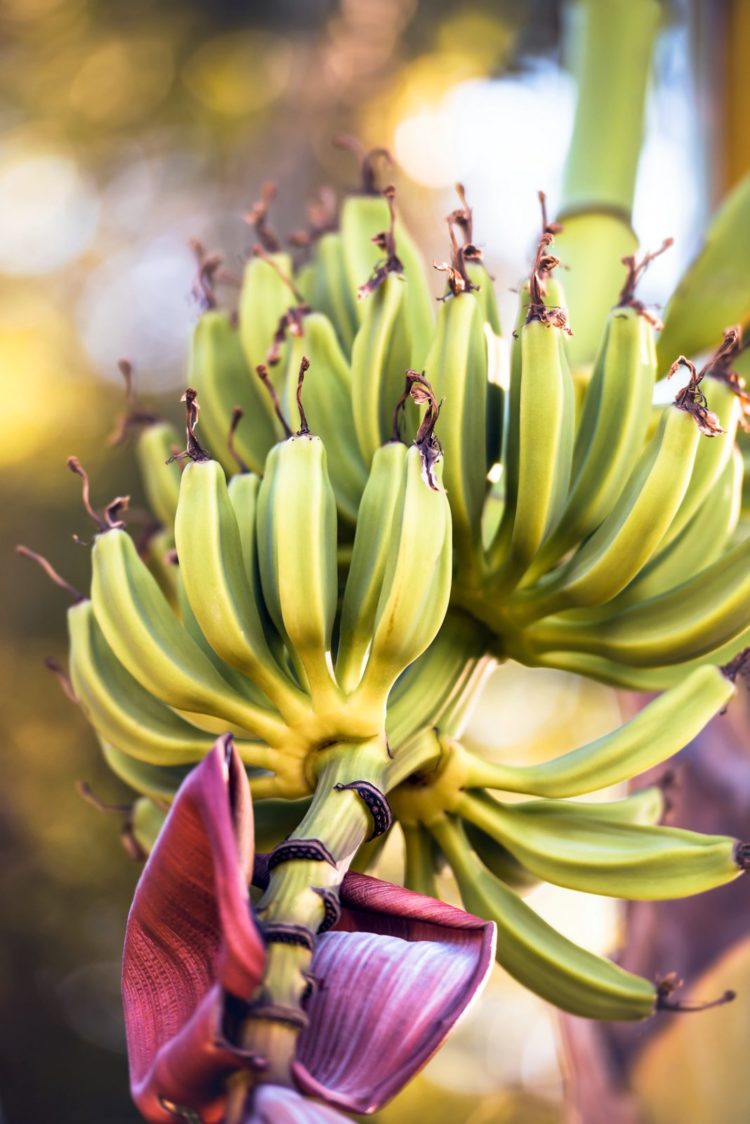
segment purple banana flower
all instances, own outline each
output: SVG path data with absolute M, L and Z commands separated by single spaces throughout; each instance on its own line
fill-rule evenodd
M 173 1124 L 179 1108 L 189 1108 L 205 1124 L 219 1124 L 225 1113 L 225 1080 L 238 1069 L 255 1069 L 259 1079 L 248 1124 L 315 1124 L 342 1120 L 337 1111 L 373 1113 L 402 1088 L 438 1048 L 489 974 L 494 954 L 494 925 L 448 905 L 364 875 L 347 874 L 341 886 L 341 917 L 332 930 L 318 937 L 311 970 L 318 983 L 307 1005 L 308 1025 L 300 1035 L 291 1073 L 298 1089 L 262 1083 L 262 1061 L 233 1042 L 232 1023 L 262 981 L 265 957 L 263 941 L 253 919 L 248 887 L 253 868 L 253 818 L 247 778 L 229 739 L 222 738 L 182 786 L 136 890 L 125 937 L 123 987 L 132 1094 L 142 1114 L 154 1124 Z

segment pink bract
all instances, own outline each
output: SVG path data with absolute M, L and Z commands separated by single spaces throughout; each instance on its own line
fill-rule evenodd
M 184 782 L 137 887 L 128 923 L 124 953 L 123 986 L 132 1093 L 141 1113 L 155 1124 L 174 1124 L 165 1102 L 194 1109 L 206 1124 L 217 1124 L 223 1117 L 225 1079 L 239 1068 L 254 1068 L 262 1080 L 262 1061 L 232 1043 L 227 1004 L 250 1002 L 263 977 L 264 945 L 254 921 L 247 887 L 253 862 L 251 798 L 245 772 L 229 738 L 220 738 L 211 752 Z M 308 1004 L 309 1026 L 301 1034 L 292 1075 L 300 1091 L 345 1111 L 372 1113 L 404 1086 L 435 1052 L 487 977 L 494 957 L 494 926 L 455 908 L 367 876 L 347 874 L 341 886 L 342 915 L 334 929 L 318 938 L 311 970 L 318 984 Z M 337 1115 L 287 1090 L 260 1084 L 253 1100 L 252 1120 L 274 1119 L 294 1121 L 334 1120 Z

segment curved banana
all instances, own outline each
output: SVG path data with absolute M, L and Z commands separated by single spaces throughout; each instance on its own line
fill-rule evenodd
M 281 320 L 289 310 L 297 305 L 297 296 L 287 280 L 292 275 L 292 262 L 289 254 L 281 252 L 261 252 L 249 260 L 245 268 L 239 300 L 239 338 L 251 380 L 255 383 L 255 371 L 259 365 L 266 364 L 268 352 L 272 348 Z M 228 426 L 228 418 L 224 422 L 224 443 Z
M 735 879 L 745 870 L 741 844 L 729 837 L 706 835 L 675 828 L 631 823 L 596 815 L 591 809 L 581 816 L 576 803 L 542 801 L 510 805 L 464 793 L 456 804 L 456 812 L 498 840 L 528 869 L 544 881 L 591 893 L 637 900 L 669 899 L 699 893 Z
M 498 931 L 496 960 L 519 982 L 558 1007 L 582 1017 L 613 1020 L 637 1020 L 651 1015 L 657 1007 L 657 991 L 653 984 L 582 948 L 566 938 L 541 918 L 511 889 L 482 866 L 478 859 L 471 855 L 466 838 L 457 822 L 445 818 L 429 826 L 457 877 L 465 909 L 496 923 Z
M 690 578 L 722 556 L 737 527 L 741 512 L 743 464 L 739 450 L 735 447 L 718 480 L 695 514 L 679 535 L 658 551 L 649 563 L 627 587 L 610 604 L 609 609 L 618 609 L 666 592 Z
M 574 439 L 575 411 L 573 385 L 564 350 L 563 327 L 534 313 L 534 305 L 529 305 L 532 317 L 519 329 L 520 349 L 519 379 L 511 382 L 511 423 L 513 427 L 514 398 L 517 402 L 517 481 L 514 493 L 514 473 L 508 473 L 505 514 L 496 538 L 489 551 L 490 578 L 489 585 L 493 598 L 505 594 L 516 585 L 530 564 L 549 530 L 557 521 L 568 492 Z M 515 456 L 511 445 L 509 455 Z
M 703 656 L 708 657 L 743 634 L 750 626 L 750 540 L 745 540 L 711 565 L 673 589 L 615 612 L 578 617 L 574 614 L 550 617 L 529 626 L 524 631 L 522 641 L 525 654 L 534 662 L 540 652 L 567 650 L 580 652 L 630 666 L 644 668 L 680 663 Z
M 326 450 L 328 471 L 339 511 L 351 523 L 356 522 L 359 503 L 367 478 L 367 468 L 358 447 L 352 407 L 352 390 L 349 366 L 336 338 L 336 334 L 330 321 L 320 313 L 314 312 L 303 317 L 300 334 L 294 336 L 290 342 L 287 377 L 284 396 L 286 411 L 292 430 L 296 431 L 300 426 L 299 394 L 304 376 L 304 411 L 311 430 L 322 440 Z
M 586 394 L 575 443 L 570 493 L 557 525 L 540 550 L 525 579 L 526 583 L 542 574 L 568 550 L 595 530 L 611 512 L 640 456 L 644 445 L 656 375 L 656 360 L 653 325 L 637 308 L 617 306 L 610 314 Z
M 403 882 L 405 887 L 416 892 L 439 899 L 440 896 L 436 881 L 436 858 L 434 842 L 422 825 L 401 824 L 404 837 L 404 849 L 405 865 Z
M 326 316 L 334 326 L 342 349 L 350 355 L 359 322 L 356 297 L 356 287 L 350 281 L 346 267 L 341 233 L 337 231 L 326 231 L 316 241 L 313 253 L 313 272 L 309 290 L 311 307 Z
M 373 626 L 371 647 L 361 682 L 353 697 L 385 709 L 385 701 L 397 677 L 426 650 L 437 634 L 448 607 L 452 569 L 452 546 L 450 510 L 446 493 L 425 480 L 422 448 L 415 444 L 408 450 L 404 467 L 405 480 L 401 500 L 395 513 L 388 542 L 389 550 Z M 440 459 L 427 470 L 439 475 Z
M 561 798 L 589 793 L 630 778 L 666 760 L 696 737 L 710 719 L 723 710 L 735 693 L 735 686 L 719 667 L 704 665 L 681 677 L 680 681 L 646 706 L 627 723 L 583 746 L 543 763 L 525 766 L 518 766 L 483 761 L 473 755 L 467 768 L 467 787 L 488 787 L 543 797 Z
M 403 389 L 405 371 L 410 367 L 411 349 L 408 320 L 405 315 L 405 295 L 407 282 L 391 272 L 364 303 L 364 314 L 353 344 L 351 364 L 351 394 L 353 418 L 360 450 L 365 463 L 369 466 L 380 447 L 393 436 L 394 410 Z
M 352 292 L 357 292 L 369 279 L 383 259 L 383 245 L 378 236 L 390 229 L 392 216 L 388 200 L 384 194 L 360 194 L 347 196 L 341 208 L 340 224 L 345 264 Z M 393 229 L 393 239 L 406 281 L 405 308 L 412 348 L 409 366 L 416 369 L 422 368 L 433 330 L 432 301 L 421 254 L 403 223 L 397 217 Z M 364 305 L 360 300 L 356 308 L 360 324 L 364 317 Z
M 242 421 L 234 435 L 234 445 L 238 454 L 252 471 L 262 472 L 267 453 L 280 437 L 280 431 L 270 398 L 253 368 L 249 367 L 240 337 L 225 312 L 209 311 L 202 316 L 195 328 L 190 359 L 189 382 L 196 390 L 200 401 L 202 430 L 215 457 L 230 474 L 237 471 L 237 464 L 229 450 L 228 441 L 234 408 L 242 409 Z
M 467 571 L 481 550 L 480 522 L 487 489 L 486 462 L 482 454 L 485 447 L 487 426 L 487 351 L 483 332 L 484 312 L 478 297 L 472 292 L 461 292 L 443 301 L 439 312 L 432 345 L 425 361 L 425 371 L 437 398 L 445 403 L 441 418 L 440 438 L 445 457 L 443 477 L 451 508 L 454 542 L 459 570 Z
M 321 439 L 303 428 L 298 434 L 273 447 L 266 462 L 266 471 L 258 493 L 257 536 L 260 579 L 265 602 L 275 626 L 286 641 L 293 659 L 308 686 L 315 706 L 339 701 L 340 692 L 332 674 L 330 651 L 337 600 L 336 525 L 336 504 L 327 469 L 326 449 Z
M 641 457 L 617 502 L 599 527 L 561 568 L 533 587 L 517 592 L 513 600 L 513 616 L 520 620 L 533 619 L 571 607 L 602 604 L 614 598 L 645 566 L 664 538 L 688 488 L 701 434 L 690 411 L 674 406 L 666 411 L 658 432 Z
M 732 456 L 740 415 L 740 402 L 732 387 L 724 381 L 708 377 L 703 384 L 709 391 L 711 409 L 715 415 L 722 430 L 715 438 L 700 442 L 688 488 L 682 502 L 662 543 L 662 549 L 666 548 L 689 526 L 704 501 L 713 494 L 718 480 Z
M 117 659 L 107 643 L 97 622 L 90 601 L 83 601 L 69 609 L 68 624 L 70 640 L 70 673 L 72 682 L 83 711 L 100 736 L 122 753 L 155 766 L 191 764 L 201 760 L 210 749 L 215 739 L 190 725 L 134 678 Z M 237 741 L 237 750 L 247 763 L 268 768 L 272 759 L 266 747 Z
M 130 535 L 119 529 L 111 529 L 96 537 L 92 554 L 92 601 L 97 622 L 116 657 L 135 679 L 164 702 L 188 714 L 190 718 L 220 732 L 229 727 L 240 736 L 248 734 L 276 744 L 285 736 L 286 727 L 279 717 L 237 695 L 182 626 L 164 598 L 156 582 L 138 555 Z
M 182 477 L 175 526 L 175 534 L 181 580 L 199 627 L 215 652 L 230 665 L 249 677 L 266 695 L 288 721 L 294 722 L 310 709 L 308 701 L 276 662 L 267 642 L 259 606 L 250 583 L 234 508 L 229 496 L 224 471 L 217 461 L 197 456 L 186 465 Z
M 140 474 L 149 508 L 166 530 L 172 527 L 176 510 L 181 471 L 179 463 L 174 459 L 174 455 L 181 447 L 182 443 L 173 426 L 164 422 L 157 422 L 143 428 L 139 434 L 135 450 Z
M 373 627 L 390 550 L 390 538 L 383 530 L 393 525 L 403 499 L 407 447 L 399 441 L 392 441 L 378 448 L 373 458 L 369 477 L 362 496 L 352 555 L 346 582 L 340 616 L 339 637 L 336 659 L 336 677 L 343 690 L 348 694 L 360 683 L 365 659 L 371 643 Z

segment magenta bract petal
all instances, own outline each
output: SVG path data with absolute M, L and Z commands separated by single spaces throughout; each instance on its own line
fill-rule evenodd
M 302 1091 L 352 1112 L 372 1113 L 397 1092 L 432 1056 L 488 976 L 494 957 L 495 931 L 494 925 L 438 901 L 362 875 L 349 874 L 341 886 L 342 916 L 335 929 L 318 939 L 312 968 L 320 984 L 309 1004 L 310 1025 L 301 1035 L 294 1067 L 294 1078 Z
M 253 1094 L 252 1111 L 243 1124 L 348 1124 L 347 1119 L 331 1108 L 312 1102 L 292 1089 L 270 1084 L 264 1084 L 257 1087 Z
M 223 1039 L 224 992 L 248 1000 L 263 977 L 264 946 L 252 919 L 247 884 L 253 858 L 251 799 L 244 769 L 228 738 L 220 738 L 210 753 L 183 783 L 136 889 L 126 931 L 123 966 L 123 992 L 132 1092 L 138 1107 L 149 1121 L 175 1122 L 160 1100 L 206 1109 L 203 1119 L 212 1119 L 211 1108 L 222 1094 L 221 1078 L 230 1070 L 250 1065 L 252 1059 Z

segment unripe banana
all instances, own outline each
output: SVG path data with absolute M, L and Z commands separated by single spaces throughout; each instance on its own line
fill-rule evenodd
M 190 385 L 196 389 L 201 406 L 201 426 L 212 452 L 229 473 L 237 471 L 237 463 L 229 451 L 228 440 L 235 406 L 241 408 L 243 419 L 234 436 L 235 448 L 244 463 L 253 471 L 262 472 L 267 453 L 281 434 L 269 396 L 254 371 L 249 368 L 239 336 L 224 313 L 210 310 L 198 322 L 194 332 L 189 375 Z
M 628 779 L 666 760 L 689 743 L 714 716 L 724 709 L 735 692 L 734 685 L 719 667 L 704 665 L 693 670 L 663 694 L 647 705 L 627 723 L 585 745 L 549 761 L 534 765 L 516 766 L 472 758 L 467 779 L 467 787 L 488 787 L 543 797 L 561 798 L 585 794 Z
M 192 727 L 136 680 L 115 657 L 96 621 L 90 601 L 83 601 L 71 608 L 67 616 L 70 640 L 70 675 L 76 694 L 87 717 L 102 738 L 122 751 L 142 761 L 156 765 L 172 765 L 200 761 L 211 748 L 214 739 Z
M 345 266 L 352 291 L 357 292 L 369 279 L 383 259 L 382 241 L 377 237 L 390 228 L 392 219 L 388 199 L 382 194 L 360 194 L 347 197 L 342 206 L 340 220 Z M 396 217 L 393 234 L 397 255 L 402 264 L 406 287 L 404 299 L 406 317 L 412 348 L 409 366 L 421 370 L 433 331 L 432 301 L 424 269 L 423 258 L 403 223 Z M 358 301 L 356 310 L 359 322 L 363 320 L 365 313 L 364 302 Z
M 170 606 L 176 611 L 179 599 L 177 571 L 174 562 L 174 536 L 171 524 L 169 529 L 160 530 L 148 535 L 145 541 L 141 540 L 139 544 L 139 552 L 145 563 L 155 579 Z
M 269 711 L 238 697 L 181 625 L 162 595 L 155 580 L 139 557 L 131 538 L 123 530 L 112 529 L 97 536 L 92 553 L 92 601 L 97 621 L 115 656 L 140 683 L 164 702 L 189 715 L 189 719 L 213 731 L 231 728 L 240 736 L 258 736 L 271 743 L 278 742 L 285 730 L 283 723 Z
M 404 886 L 412 891 L 439 899 L 440 896 L 436 881 L 436 854 L 434 841 L 424 828 L 419 824 L 414 825 L 402 824 L 405 848 Z
M 649 320 L 634 307 L 618 307 L 610 313 L 592 377 L 588 385 L 574 449 L 571 491 L 557 526 L 541 548 L 527 577 L 527 581 L 542 574 L 571 547 L 585 538 L 601 524 L 616 503 L 641 453 L 645 439 L 656 373 L 654 330 Z
M 109 743 L 97 732 L 102 754 L 108 766 L 117 777 L 135 791 L 151 798 L 170 803 L 182 782 L 194 766 L 190 765 L 176 766 L 147 764 L 122 751 Z
M 395 408 L 403 389 L 405 371 L 410 367 L 411 349 L 408 321 L 405 314 L 406 281 L 391 272 L 364 303 L 364 314 L 354 342 L 351 365 L 351 391 L 353 418 L 361 455 L 367 465 L 371 463 L 377 451 L 393 434 Z
M 714 487 L 683 531 L 666 546 L 661 548 L 651 561 L 609 606 L 612 611 L 666 592 L 697 574 L 722 556 L 737 527 L 741 511 L 743 464 L 739 450 L 735 447 L 731 456 Z M 687 493 L 680 510 L 689 497 Z M 701 444 L 698 456 L 704 450 Z
M 525 868 L 507 849 L 486 833 L 472 824 L 466 822 L 461 824 L 473 850 L 487 870 L 497 878 L 517 892 L 528 891 L 539 884 L 539 879 Z
M 341 233 L 337 231 L 322 233 L 315 245 L 313 261 L 314 272 L 310 289 L 310 305 L 329 319 L 334 326 L 342 349 L 349 355 L 359 323 L 359 315 L 357 310 L 356 287 L 350 280 L 346 267 Z
M 180 465 L 174 458 L 175 452 L 181 448 L 181 440 L 172 426 L 163 421 L 142 428 L 136 444 L 136 457 L 149 509 L 166 529 L 171 529 L 176 511 L 180 480 Z
M 167 815 L 166 809 L 147 796 L 144 796 L 135 801 L 131 814 L 130 829 L 137 844 L 145 855 L 149 855 L 152 851 Z
M 254 374 L 258 365 L 266 363 L 268 351 L 272 346 L 282 317 L 297 304 L 296 294 L 285 279 L 291 277 L 292 263 L 289 254 L 279 252 L 265 253 L 261 252 L 246 264 L 239 301 L 239 338 L 245 359 L 245 364 L 252 382 L 256 382 Z M 228 426 L 228 418 L 224 423 L 225 434 Z
M 732 455 L 740 414 L 740 401 L 729 384 L 717 379 L 709 378 L 702 384 L 710 396 L 710 406 L 722 431 L 713 439 L 700 441 L 689 485 L 683 500 L 662 543 L 662 549 L 670 545 L 692 521 L 704 501 L 713 494 L 716 484 Z
M 746 540 L 708 567 L 676 588 L 608 615 L 603 611 L 594 617 L 555 616 L 531 625 L 524 630 L 523 646 L 533 662 L 537 652 L 566 650 L 580 652 L 635 667 L 659 667 L 671 663 L 680 663 L 703 656 L 707 657 L 743 634 L 750 625 L 750 540 Z
M 688 488 L 701 434 L 691 413 L 676 406 L 667 410 L 657 434 L 643 453 L 618 500 L 600 526 L 559 570 L 533 588 L 518 592 L 513 601 L 513 613 L 520 619 L 533 619 L 571 607 L 602 604 L 614 598 L 645 566 L 664 538 Z
M 485 459 L 482 455 L 486 440 L 487 363 L 486 346 L 483 333 L 484 313 L 478 298 L 473 292 L 463 292 L 444 301 L 439 311 L 433 343 L 425 363 L 426 374 L 438 399 L 444 402 L 440 434 L 445 457 L 443 476 L 451 509 L 454 541 L 459 570 L 468 569 L 481 549 L 480 526 L 487 485 Z
M 330 666 L 330 650 L 337 599 L 336 530 L 336 502 L 327 471 L 326 450 L 321 439 L 303 428 L 299 433 L 274 447 L 269 454 L 258 497 L 257 530 L 259 566 L 263 596 L 274 624 L 284 638 L 316 705 L 338 698 L 339 693 Z
M 319 436 L 325 446 L 329 474 L 339 511 L 351 524 L 356 521 L 358 507 L 367 478 L 367 469 L 358 447 L 352 409 L 351 373 L 330 321 L 320 313 L 315 312 L 303 317 L 300 334 L 291 340 L 285 392 L 285 406 L 292 430 L 297 431 L 301 422 L 298 404 L 299 372 L 304 376 L 304 408 L 311 430 Z
M 275 660 L 267 642 L 260 612 L 248 576 L 235 511 L 229 496 L 224 472 L 218 462 L 196 455 L 184 468 L 175 525 L 175 533 L 181 580 L 200 629 L 215 652 L 230 665 L 249 677 L 267 696 L 290 722 L 299 718 L 307 709 L 306 697 L 289 679 Z
M 534 317 L 520 328 L 520 385 L 516 395 L 518 403 L 517 442 L 517 486 L 514 494 L 512 475 L 508 479 L 509 491 L 506 496 L 506 512 L 495 542 L 490 549 L 490 566 L 496 570 L 492 578 L 493 590 L 508 590 L 514 587 L 529 565 L 551 527 L 557 522 L 568 492 L 575 426 L 575 408 L 572 382 L 564 350 L 563 327 Z M 511 411 L 513 411 L 513 383 L 511 389 Z
M 437 486 L 426 481 L 422 449 L 414 444 L 408 451 L 404 468 L 405 481 L 401 501 L 395 514 L 389 537 L 389 551 L 373 626 L 371 649 L 358 692 L 366 700 L 385 700 L 396 679 L 433 641 L 445 616 L 450 596 L 452 561 L 450 510 L 446 494 L 439 486 L 440 460 L 430 470 L 437 471 Z
M 649 1016 L 656 1009 L 657 993 L 653 984 L 582 948 L 564 937 L 526 905 L 517 894 L 483 867 L 472 854 L 459 824 L 446 818 L 430 826 L 456 876 L 465 907 L 470 911 L 495 922 L 498 928 L 497 961 L 518 981 L 557 1007 L 582 1017 L 613 1020 L 637 1020 Z
M 407 447 L 399 441 L 392 441 L 376 450 L 362 498 L 358 517 L 353 550 L 342 603 L 336 664 L 336 677 L 345 693 L 351 692 L 360 681 L 365 658 L 371 644 L 373 627 L 391 547 L 390 534 L 384 530 L 393 526 L 403 501 Z
M 507 806 L 491 799 L 463 794 L 456 804 L 456 811 L 506 846 L 525 867 L 545 881 L 582 891 L 637 900 L 669 899 L 699 893 L 737 878 L 745 868 L 737 840 L 722 836 L 704 835 L 675 828 L 637 824 L 599 817 L 591 810 L 579 816 L 576 802 L 532 802 Z

